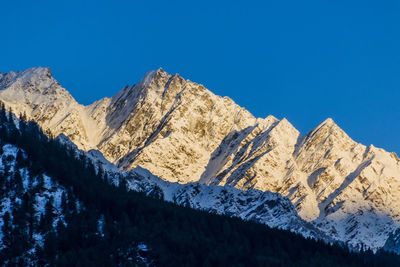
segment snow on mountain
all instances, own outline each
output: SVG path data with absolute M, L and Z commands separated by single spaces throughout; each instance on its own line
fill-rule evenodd
M 13 216 L 16 210 L 21 207 L 22 199 L 26 194 L 33 194 L 34 204 L 33 202 L 34 216 L 33 220 L 38 221 L 45 215 L 45 207 L 49 202 L 54 208 L 54 219 L 52 223 L 54 228 L 59 222 L 65 225 L 64 216 L 61 207 L 61 199 L 63 194 L 66 194 L 66 189 L 53 181 L 52 178 L 46 175 L 36 176 L 31 175 L 27 168 L 18 168 L 17 154 L 20 149 L 10 144 L 0 144 L 0 176 L 4 179 L 1 187 L 0 200 L 0 228 L 4 229 L 5 218 L 6 214 Z M 32 248 L 27 251 L 27 256 L 31 257 L 35 252 L 35 246 L 43 247 L 43 233 L 39 232 L 33 233 Z M 0 230 L 0 250 L 2 250 L 5 244 L 4 236 L 12 233 L 4 233 Z M 22 192 L 18 192 L 18 179 L 15 177 L 20 177 L 23 189 Z M 4 190 L 5 187 L 13 188 L 13 190 Z
M 249 220 L 265 224 L 273 228 L 277 228 L 287 230 L 301 234 L 305 237 L 324 240 L 328 242 L 334 241 L 311 224 L 305 221 L 299 217 L 291 201 L 277 193 L 259 191 L 250 189 L 245 191 L 229 186 L 218 186 L 212 185 L 208 186 L 197 182 L 193 183 L 183 184 L 167 182 L 152 174 L 147 170 L 137 166 L 136 168 L 124 174 L 130 189 L 137 191 L 145 192 L 148 196 L 152 194 L 170 202 L 180 205 L 206 211 L 217 214 L 238 217 L 244 220 Z
M 89 106 L 85 106 L 78 104 L 74 98 L 53 78 L 49 68 L 39 68 L 32 68 L 22 72 L 12 72 L 5 74 L 0 74 L 0 99 L 17 114 L 19 113 L 23 114 L 39 123 L 42 128 L 50 132 L 55 136 L 64 134 L 68 137 L 81 148 L 87 150 L 95 148 L 99 137 L 100 121 L 104 121 L 104 118 L 97 118 L 98 114 L 101 113 L 104 103 L 107 103 L 107 98 L 98 101 Z
M 139 166 L 168 182 L 173 182 L 161 187 L 165 196 L 174 196 L 180 201 L 176 183 L 185 184 L 180 194 L 193 207 L 231 214 L 248 219 L 258 217 L 251 212 L 255 206 L 268 206 L 266 201 L 257 202 L 253 199 L 269 199 L 268 191 L 280 194 L 290 199 L 300 217 L 336 240 L 343 241 L 354 247 L 367 247 L 375 250 L 383 246 L 389 236 L 400 225 L 400 159 L 394 154 L 372 146 L 367 147 L 352 140 L 332 119 L 328 119 L 304 136 L 285 119 L 279 120 L 271 116 L 264 119 L 256 118 L 228 98 L 217 96 L 199 84 L 184 79 L 178 75 L 169 75 L 161 69 L 147 73 L 137 85 L 125 87 L 113 97 L 100 100 L 88 106 L 79 105 L 66 90 L 62 88 L 46 68 L 34 68 L 25 71 L 0 74 L 0 100 L 17 113 L 24 113 L 55 136 L 63 134 L 73 141 L 79 149 L 98 151 L 109 161 L 124 171 L 137 170 Z M 221 199 L 221 188 L 214 185 L 234 187 L 242 191 L 231 191 L 225 205 Z M 250 199 L 247 205 L 236 207 L 236 203 L 246 203 L 246 198 Z M 266 192 L 264 196 L 258 193 L 257 198 L 252 197 L 253 192 Z M 263 216 L 270 218 L 267 211 Z
M 33 266 L 42 265 L 43 251 L 48 251 L 51 236 L 60 237 L 64 227 L 77 222 L 71 219 L 87 208 L 80 200 L 76 198 L 71 187 L 67 188 L 45 173 L 38 173 L 32 166 L 29 158 L 24 150 L 0 140 L 0 252 L 2 256 L 2 265 Z M 147 266 L 151 260 L 146 257 L 146 253 L 140 252 L 150 250 L 145 243 L 132 242 L 127 248 L 121 248 L 117 252 L 129 262 L 134 262 Z M 105 233 L 104 229 L 105 221 L 105 216 L 101 213 L 96 222 L 98 231 L 94 234 L 104 237 Z M 90 226 L 86 225 L 85 234 L 89 235 Z M 95 153 L 90 159 L 94 159 L 99 155 Z M 79 154 L 84 152 L 76 150 Z M 23 157 L 18 157 L 20 152 Z M 104 167 L 106 165 L 98 165 Z
M 139 192 L 143 192 L 147 195 L 180 205 L 213 213 L 226 215 L 265 224 L 273 228 L 277 228 L 301 234 L 305 237 L 324 240 L 327 242 L 333 242 L 333 239 L 326 235 L 311 224 L 299 217 L 293 205 L 288 198 L 282 197 L 279 193 L 266 192 L 250 189 L 245 191 L 237 189 L 228 185 L 223 186 L 207 185 L 197 182 L 184 184 L 168 182 L 154 175 L 149 171 L 139 166 L 127 172 L 122 172 L 111 163 L 107 161 L 99 151 L 93 150 L 86 152 L 77 149 L 77 155 L 85 154 L 96 166 L 101 167 L 108 175 L 112 184 L 119 185 L 121 181 L 126 181 L 129 189 Z

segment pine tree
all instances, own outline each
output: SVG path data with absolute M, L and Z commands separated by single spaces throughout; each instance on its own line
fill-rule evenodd
M 22 168 L 26 166 L 26 161 L 23 155 L 23 153 L 21 149 L 19 149 L 17 153 L 16 160 L 16 168 L 18 169 Z
M 68 211 L 68 206 L 66 194 L 64 191 L 61 196 L 61 208 L 63 213 L 67 213 Z
M 120 179 L 119 186 L 119 187 L 122 191 L 123 192 L 128 192 L 129 190 L 128 181 L 127 183 L 126 179 Z
M 54 200 L 52 196 L 46 203 L 45 206 L 44 223 L 45 231 L 48 231 L 52 229 L 53 228 L 52 226 L 55 215 L 54 210 L 53 204 Z
M 43 174 L 39 174 L 41 175 L 38 175 L 37 180 L 37 185 L 36 187 L 40 190 L 42 190 L 44 187 L 44 179 Z
M 12 246 L 14 240 L 12 234 L 12 229 L 13 231 L 11 217 L 9 212 L 7 210 L 3 216 L 3 224 L 2 229 L 3 237 L 2 241 L 5 248 L 8 249 Z
M 12 179 L 13 189 L 14 189 L 18 192 L 22 192 L 23 190 L 23 184 L 22 177 L 19 170 L 17 168 L 14 173 L 14 177 Z
M 32 245 L 30 241 L 29 235 L 28 214 L 28 204 L 26 195 L 22 198 L 22 202 L 20 206 L 13 209 L 13 228 L 12 232 L 13 238 L 13 243 L 11 247 L 13 252 L 16 256 L 20 256 Z
M 4 188 L 6 184 L 7 180 L 6 177 L 3 172 L 0 171 L 0 196 L 4 194 L 5 192 Z
M 44 266 L 45 264 L 44 257 L 45 259 L 44 255 L 44 251 L 43 248 L 38 245 L 36 245 L 35 248 L 35 254 L 34 256 L 36 260 L 37 258 L 37 262 L 38 266 Z
M 29 238 L 33 243 L 33 233 L 35 229 L 36 223 L 36 219 L 35 215 L 36 211 L 34 206 L 35 200 L 34 202 L 34 197 L 28 190 L 23 196 L 23 203 L 25 211 L 25 219 L 27 223 L 28 227 L 28 232 Z
M 2 123 L 2 124 L 6 122 L 7 122 L 7 118 L 6 111 L 4 105 L 4 103 L 2 102 L 0 102 L 0 123 Z

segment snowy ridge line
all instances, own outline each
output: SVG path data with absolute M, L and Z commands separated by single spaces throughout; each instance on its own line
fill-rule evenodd
M 329 243 L 335 242 L 333 240 L 317 229 L 311 224 L 306 222 L 299 217 L 290 200 L 277 193 L 268 192 L 264 192 L 257 190 L 242 191 L 230 186 L 219 186 L 213 185 L 207 186 L 198 182 L 186 184 L 173 183 L 163 180 L 144 168 L 138 167 L 126 172 L 122 172 L 111 163 L 98 151 L 93 150 L 88 152 L 80 150 L 65 136 L 59 136 L 57 140 L 75 149 L 77 157 L 83 154 L 91 160 L 97 169 L 102 168 L 104 173 L 108 174 L 111 183 L 117 186 L 123 181 L 126 181 L 129 189 L 139 192 L 143 192 L 148 196 L 159 198 L 179 205 L 186 206 L 196 209 L 218 214 L 238 217 L 244 220 L 249 220 L 268 225 L 269 227 L 282 229 L 303 235 L 306 238 L 311 238 L 325 241 Z
M 400 225 L 400 162 L 397 155 L 372 146 L 367 147 L 352 140 L 332 119 L 328 119 L 304 136 L 285 119 L 279 120 L 271 116 L 264 119 L 256 118 L 229 98 L 217 96 L 199 84 L 184 79 L 178 75 L 170 75 L 161 69 L 150 72 L 136 85 L 126 87 L 112 97 L 102 99 L 88 106 L 79 105 L 73 98 L 52 76 L 48 68 L 33 68 L 23 72 L 0 74 L 0 100 L 17 113 L 26 113 L 27 117 L 34 120 L 45 130 L 56 136 L 64 134 L 80 149 L 87 151 L 100 151 L 108 161 L 116 165 L 120 170 L 129 171 L 141 166 L 163 180 L 183 184 L 201 182 L 210 185 L 228 185 L 244 191 L 253 189 L 278 193 L 290 199 L 300 217 L 311 224 L 331 238 L 357 248 L 369 248 L 375 251 L 383 246 L 388 238 Z

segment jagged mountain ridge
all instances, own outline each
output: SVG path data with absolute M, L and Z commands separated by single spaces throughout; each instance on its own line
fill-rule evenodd
M 88 106 L 79 105 L 72 97 L 51 75 L 49 69 L 35 68 L 23 72 L 0 74 L 0 99 L 17 113 L 23 112 L 54 135 L 65 134 L 80 148 L 85 150 L 98 149 L 109 160 L 125 171 L 140 166 L 167 181 L 185 183 L 198 181 L 205 184 L 230 185 L 242 190 L 253 189 L 276 192 L 290 199 L 303 219 L 309 221 L 334 238 L 356 246 L 362 245 L 374 249 L 382 247 L 390 233 L 398 227 L 400 220 L 399 178 L 400 171 L 399 160 L 396 155 L 371 146 L 367 147 L 355 142 L 329 118 L 304 137 L 285 119 L 279 120 L 271 116 L 264 119 L 255 118 L 228 98 L 216 96 L 201 85 L 185 80 L 178 75 L 169 75 L 160 69 L 149 73 L 136 85 L 126 87 L 114 96 L 100 100 Z

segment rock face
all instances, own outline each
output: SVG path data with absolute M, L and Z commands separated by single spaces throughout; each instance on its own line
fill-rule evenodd
M 286 119 L 279 120 L 271 116 L 264 119 L 256 118 L 228 98 L 216 96 L 201 85 L 185 80 L 178 75 L 169 75 L 161 69 L 147 73 L 137 85 L 125 87 L 113 97 L 100 100 L 88 106 L 79 105 L 67 91 L 60 86 L 47 68 L 35 68 L 22 72 L 12 72 L 0 75 L 0 100 L 17 113 L 25 113 L 55 136 L 65 133 L 79 148 L 87 151 L 92 149 L 101 151 L 105 158 L 116 165 L 124 172 L 140 166 L 166 181 L 184 183 L 199 182 L 200 191 L 206 190 L 203 185 L 228 185 L 244 191 L 253 190 L 276 192 L 290 199 L 296 208 L 299 216 L 333 238 L 347 243 L 353 247 L 381 248 L 388 237 L 400 224 L 400 159 L 394 154 L 372 146 L 367 147 L 355 142 L 329 118 L 303 137 Z M 250 200 L 247 210 L 253 208 Z M 189 194 L 193 189 L 187 188 Z M 243 210 L 237 213 L 246 214 Z

